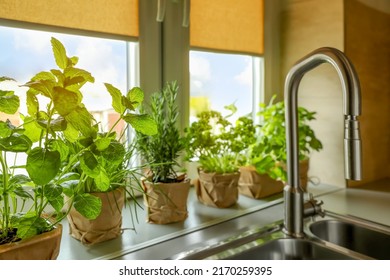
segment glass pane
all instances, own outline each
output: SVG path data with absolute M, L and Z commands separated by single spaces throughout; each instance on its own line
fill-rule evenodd
M 97 120 L 101 120 L 103 125 L 112 125 L 112 121 L 115 117 L 111 107 L 111 97 L 103 84 L 107 82 L 112 84 L 123 92 L 127 91 L 128 84 L 127 63 L 127 42 L 123 41 L 55 33 L 22 29 L 4 27 L 0 27 L 0 76 L 7 76 L 13 78 L 17 81 L 17 85 L 21 85 L 27 82 L 35 74 L 39 72 L 57 68 L 52 52 L 50 40 L 52 36 L 64 43 L 68 56 L 76 56 L 80 58 L 77 67 L 88 71 L 95 77 L 95 84 L 88 83 L 84 85 L 82 89 L 84 96 L 83 102 L 89 110 L 93 112 Z M 26 111 L 24 99 L 26 88 L 14 86 L 21 98 L 21 105 L 20 112 L 22 113 Z
M 208 52 L 190 51 L 190 122 L 194 120 L 199 112 L 210 109 L 218 111 L 225 115 L 230 113 L 223 107 L 234 103 L 238 110 L 234 118 L 252 113 L 253 109 L 253 98 L 254 88 L 253 57 L 246 55 L 224 54 Z

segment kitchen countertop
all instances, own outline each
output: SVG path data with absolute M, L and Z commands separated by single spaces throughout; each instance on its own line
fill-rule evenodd
M 349 188 L 330 193 L 320 197 L 324 202 L 323 209 L 345 215 L 351 215 L 385 225 L 390 226 L 390 182 L 385 181 L 389 183 L 386 187 L 382 182 L 378 182 L 378 187 L 362 188 Z
M 137 231 L 127 230 L 118 238 L 91 246 L 87 246 L 74 239 L 67 233 L 68 229 L 66 221 L 64 226 L 61 249 L 58 259 L 165 259 L 184 251 L 201 246 L 206 241 L 211 242 L 224 239 L 237 232 L 254 227 L 261 227 L 283 219 L 283 199 L 281 193 L 262 200 L 256 200 L 241 196 L 237 205 L 227 209 L 219 209 L 203 205 L 197 202 L 193 189 L 191 190 L 188 207 L 189 211 L 189 216 L 185 222 L 166 225 L 157 225 L 144 222 L 144 211 L 139 211 L 138 216 L 139 220 L 136 224 Z M 390 217 L 389 213 L 390 207 L 390 187 L 375 190 L 344 188 L 340 188 L 323 184 L 309 186 L 309 192 L 319 199 L 324 201 L 323 210 L 341 214 L 354 216 L 390 226 Z M 128 209 L 124 209 L 123 227 L 133 227 Z

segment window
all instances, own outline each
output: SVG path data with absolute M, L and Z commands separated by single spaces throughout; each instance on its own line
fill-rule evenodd
M 190 121 L 194 119 L 199 112 L 210 109 L 228 114 L 224 106 L 234 104 L 239 111 L 232 117 L 237 118 L 244 115 L 253 114 L 257 112 L 259 93 L 261 91 L 260 84 L 261 76 L 260 69 L 263 59 L 247 55 L 228 54 L 198 51 L 190 51 Z
M 112 115 L 111 99 L 102 83 L 107 82 L 113 84 L 123 92 L 139 84 L 147 96 L 160 89 L 166 81 L 178 80 L 182 90 L 178 101 L 181 108 L 181 125 L 188 125 L 188 119 L 194 117 L 199 110 L 210 109 L 224 111 L 223 107 L 235 103 L 238 109 L 236 117 L 256 112 L 263 87 L 263 59 L 257 54 L 240 54 L 224 53 L 224 49 L 213 52 L 201 47 L 190 49 L 189 28 L 183 27 L 180 12 L 185 1 L 164 1 L 168 6 L 163 24 L 156 22 L 157 1 L 133 1 L 129 0 L 122 3 L 136 3 L 140 6 L 139 21 L 139 34 L 131 34 L 124 35 L 131 40 L 138 40 L 138 42 L 130 42 L 100 38 L 111 36 L 103 30 L 97 31 L 103 33 L 94 33 L 94 29 L 88 34 L 96 37 L 37 31 L 12 27 L 0 27 L 0 75 L 15 78 L 20 85 L 26 82 L 37 72 L 55 67 L 50 44 L 50 37 L 55 37 L 63 43 L 69 53 L 80 58 L 78 65 L 82 68 L 90 71 L 95 78 L 95 83 L 84 87 L 84 104 L 95 111 L 95 118 L 109 126 Z M 182 230 L 192 231 L 200 226 L 196 218 Z M 46 29 L 64 32 L 68 30 L 61 27 L 54 28 L 50 23 L 40 22 Z M 57 9 L 59 4 L 70 5 L 70 3 L 56 0 L 56 4 L 50 5 L 51 9 Z M 36 28 L 34 24 L 22 23 L 17 26 L 24 28 Z M 144 238 L 162 234 L 158 231 L 153 232 L 148 231 Z M 167 229 L 175 231 L 179 235 L 184 232 L 175 226 Z M 129 10 L 117 7 L 118 12 L 124 10 L 125 18 L 130 18 L 127 14 Z M 25 96 L 23 89 L 13 85 L 18 91 L 20 96 Z M 226 215 L 237 215 L 234 208 Z M 228 1 L 219 0 L 218 8 Z M 81 20 L 90 23 L 83 14 Z M 205 3 L 213 4 L 218 1 L 205 1 Z M 84 6 L 83 1 L 75 1 L 74 2 Z M 101 27 L 100 20 L 93 24 Z M 258 0 L 244 0 L 246 1 L 260 3 Z M 42 12 L 42 19 L 46 19 L 46 13 Z M 159 237 L 151 243 L 162 241 Z M 112 3 L 109 1 L 97 1 L 103 3 Z M 72 9 L 76 11 L 84 11 L 84 9 Z M 17 19 L 25 23 L 29 20 Z M 78 28 L 78 26 L 68 26 L 68 28 Z M 27 14 L 20 10 L 21 16 Z M 117 21 L 106 20 L 115 24 Z M 21 105 L 26 103 L 21 99 Z M 192 1 L 193 4 L 201 1 Z M 228 0 L 232 3 L 237 1 Z
M 181 26 L 183 17 L 174 14 L 182 11 L 181 2 L 167 1 L 167 10 L 163 24 L 156 22 L 157 5 L 153 2 L 140 1 L 140 18 L 139 43 L 60 33 L 56 33 L 0 26 L 0 75 L 13 77 L 21 84 L 28 81 L 38 71 L 51 69 L 54 65 L 54 60 L 51 53 L 50 37 L 54 36 L 62 42 L 69 53 L 80 58 L 79 66 L 91 72 L 96 79 L 94 84 L 88 84 L 84 86 L 85 92 L 84 103 L 94 111 L 95 118 L 105 125 L 109 125 L 112 114 L 110 98 L 103 85 L 104 81 L 110 83 L 124 91 L 136 85 L 140 85 L 145 91 L 147 99 L 149 94 L 161 89 L 165 81 L 177 79 L 182 87 L 182 93 L 178 101 L 181 108 L 181 128 L 187 126 L 200 110 L 212 109 L 224 112 L 224 106 L 234 103 L 239 108 L 234 117 L 250 114 L 255 116 L 261 96 L 263 96 L 263 61 L 262 57 L 245 54 L 237 54 L 225 53 L 221 50 L 213 52 L 196 49 L 190 49 L 189 28 Z M 17 88 L 21 96 L 25 95 L 21 92 L 23 88 Z M 138 60 L 138 49 L 142 50 Z M 52 28 L 61 32 L 61 28 Z M 20 100 L 23 107 L 25 102 Z M 22 66 L 24 71 L 19 71 Z M 22 107 L 20 111 L 26 110 Z
M 218 110 L 227 103 L 236 102 L 240 114 L 246 114 L 255 111 L 262 91 L 263 83 L 262 60 L 261 56 L 264 51 L 263 29 L 264 5 L 263 0 L 246 0 L 239 3 L 233 0 L 199 1 L 163 1 L 165 9 L 159 10 L 157 1 L 148 1 L 126 0 L 120 6 L 104 1 L 97 3 L 96 10 L 89 10 L 82 2 L 69 3 L 55 0 L 52 5 L 44 5 L 42 0 L 33 5 L 25 5 L 8 0 L 1 5 L 3 11 L 0 17 L 0 24 L 26 27 L 18 22 L 31 22 L 29 27 L 81 34 L 95 35 L 113 38 L 127 38 L 131 40 L 139 40 L 140 56 L 140 72 L 124 70 L 131 64 L 134 69 L 137 62 L 137 56 L 127 59 L 127 53 L 137 48 L 138 44 L 83 36 L 65 35 L 58 36 L 72 53 L 96 65 L 98 69 L 89 69 L 97 78 L 95 85 L 99 83 L 99 74 L 105 75 L 102 82 L 110 82 L 122 89 L 139 84 L 149 94 L 161 89 L 166 81 L 177 79 L 182 86 L 184 96 L 179 97 L 183 118 L 180 126 L 187 125 L 190 112 L 189 103 L 193 104 L 191 114 L 194 114 L 196 99 L 201 100 L 203 95 L 208 98 L 212 108 Z M 28 53 L 46 43 L 48 39 L 38 40 L 49 34 L 44 32 L 21 30 L 17 44 L 23 46 L 29 41 L 33 43 Z M 197 59 L 209 61 L 213 77 L 205 83 L 193 70 L 196 66 Z M 97 107 L 107 102 L 99 96 L 99 90 L 90 95 Z M 1 49 L 6 48 L 14 41 L 9 34 L 1 38 Z M 55 16 L 58 8 L 76 19 L 69 22 L 65 16 Z M 163 23 L 156 23 L 156 15 L 164 10 Z M 115 77 L 111 74 L 114 69 L 124 69 L 116 73 L 127 73 L 126 77 L 120 74 Z M 224 90 L 224 102 L 215 102 L 215 98 L 221 95 Z M 41 57 L 30 56 L 31 62 L 43 61 Z M 217 50 L 218 53 L 198 52 L 207 49 Z M 191 82 L 187 74 L 191 59 Z M 233 75 L 223 80 L 217 78 L 226 74 Z M 226 54 L 230 52 L 237 53 L 244 52 L 248 55 Z M 1 67 L 10 62 L 1 60 Z M 19 81 L 29 77 L 14 77 Z M 102 56 L 91 58 L 100 51 Z M 199 82 L 203 82 L 204 88 L 200 89 Z M 233 73 L 235 69 L 246 72 Z M 1 28 L 2 35 L 5 29 L 11 30 L 11 28 Z M 190 54 L 190 46 L 196 48 Z M 105 59 L 106 55 L 112 55 L 110 59 Z M 88 50 L 83 51 L 82 46 L 86 46 Z M 182 26 L 189 22 L 189 27 Z M 105 13 L 108 8 L 111 13 Z M 133 76 L 129 82 L 129 75 Z
M 223 107 L 234 103 L 238 110 L 236 117 L 251 114 L 255 116 L 261 96 L 263 96 L 263 61 L 262 56 L 264 52 L 264 0 L 245 0 L 241 1 L 227 0 L 217 0 L 213 1 L 199 0 L 190 2 L 190 13 L 189 40 L 191 49 L 190 58 L 190 86 L 191 98 L 190 119 L 197 112 L 196 107 L 208 107 L 223 113 Z M 201 52 L 194 50 L 203 50 Z M 184 19 L 186 11 L 183 15 Z
M 210 108 L 223 111 L 223 107 L 234 103 L 239 108 L 236 117 L 252 113 L 254 117 L 263 94 L 264 81 L 263 60 L 263 38 L 262 17 L 263 1 L 255 0 L 246 0 L 240 4 L 243 13 L 247 15 L 246 20 L 237 22 L 236 6 L 238 1 L 190 1 L 190 15 L 189 28 L 184 23 L 188 16 L 187 1 L 165 1 L 165 13 L 162 24 L 156 22 L 155 18 L 158 13 L 156 2 L 140 1 L 140 71 L 141 87 L 147 92 L 151 92 L 161 88 L 165 82 L 178 79 L 181 93 L 178 99 L 181 111 L 180 127 L 185 127 L 193 120 L 199 110 Z M 224 27 L 224 32 L 219 32 L 218 25 Z M 238 32 L 236 28 L 245 29 L 245 32 Z M 211 39 L 215 39 L 211 44 L 207 44 Z M 214 23 L 210 28 L 210 20 Z M 251 40 L 252 36 L 257 40 Z

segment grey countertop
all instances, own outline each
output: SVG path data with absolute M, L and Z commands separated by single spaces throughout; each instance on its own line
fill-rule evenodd
M 390 191 L 375 191 L 364 189 L 342 189 L 320 197 L 324 202 L 324 209 L 344 215 L 351 215 L 385 225 L 390 226 Z
M 157 225 L 144 222 L 145 218 L 145 211 L 141 210 L 138 214 L 137 232 L 127 229 L 119 238 L 91 246 L 86 246 L 74 239 L 67 233 L 68 228 L 65 222 L 59 259 L 165 259 L 184 251 L 201 246 L 205 242 L 211 242 L 229 237 L 232 233 L 253 227 L 264 226 L 283 219 L 283 199 L 281 193 L 262 200 L 256 200 L 241 196 L 237 205 L 227 209 L 218 209 L 202 205 L 197 201 L 193 189 L 190 194 L 188 206 L 189 210 L 189 216 L 185 222 L 166 225 Z M 321 184 L 317 186 L 309 185 L 309 191 L 324 202 L 323 209 L 345 215 L 351 215 L 390 226 L 390 186 L 374 190 L 342 188 Z M 129 211 L 124 209 L 123 227 L 133 227 Z

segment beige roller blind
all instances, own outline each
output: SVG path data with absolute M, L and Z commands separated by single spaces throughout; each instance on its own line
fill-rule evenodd
M 206 49 L 218 51 L 225 51 L 258 55 L 262 55 L 264 50 L 264 7 L 264 0 L 191 0 L 190 13 L 190 43 L 192 48 Z
M 60 27 L 111 34 L 132 37 L 138 37 L 139 30 L 138 25 L 138 0 L 0 0 L 0 18 L 37 24 Z

